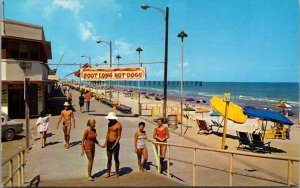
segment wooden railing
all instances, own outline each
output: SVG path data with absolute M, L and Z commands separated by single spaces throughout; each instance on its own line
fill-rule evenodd
M 8 178 L 2 181 L 2 186 L 7 186 L 5 185 L 9 184 L 9 186 L 14 187 L 14 178 L 17 173 L 18 175 L 18 185 L 16 186 L 22 186 L 24 183 L 24 176 L 25 158 L 25 148 L 24 148 L 12 156 L 8 159 L 2 162 L 2 177 L 3 175 L 3 168 L 8 162 Z M 17 155 L 17 163 L 18 165 L 14 172 L 13 160 Z
M 154 151 L 157 164 L 157 172 L 159 175 L 161 167 L 159 158 L 160 148 L 159 146 L 156 151 L 154 144 L 161 144 L 167 146 L 167 157 L 166 155 L 167 162 L 167 177 L 170 177 L 170 160 L 177 161 L 183 163 L 192 165 L 192 186 L 196 186 L 196 166 L 201 167 L 213 170 L 220 171 L 228 173 L 229 179 L 228 185 L 231 186 L 233 185 L 233 174 L 257 179 L 258 179 L 281 184 L 289 186 L 298 186 L 299 183 L 293 184 L 292 180 L 293 176 L 293 162 L 299 162 L 299 158 L 287 157 L 262 155 L 250 153 L 235 151 L 223 150 L 211 148 L 199 147 L 194 147 L 167 143 L 157 142 L 153 142 L 153 151 Z M 239 156 L 244 156 L 256 158 L 264 158 L 268 160 L 278 160 L 287 162 L 287 170 L 286 168 L 287 174 L 286 181 L 258 176 L 233 171 L 234 155 Z M 206 165 L 196 163 L 196 151 L 198 150 L 203 151 L 207 151 L 213 153 L 220 153 L 229 155 L 228 168 L 229 170 L 214 167 Z M 187 161 L 174 158 L 170 156 L 170 152 L 171 146 L 173 147 L 189 149 L 192 150 L 193 161 Z M 282 171 L 285 169 L 279 169 Z

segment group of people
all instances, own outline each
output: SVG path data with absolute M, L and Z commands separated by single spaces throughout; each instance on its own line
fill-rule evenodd
M 84 102 L 86 105 L 86 111 L 89 112 L 90 106 L 90 101 L 92 96 L 91 95 L 89 91 L 87 91 L 83 97 L 83 93 L 81 93 L 80 97 L 79 95 L 79 100 L 80 112 L 84 113 Z
M 119 177 L 119 169 L 120 163 L 119 159 L 120 143 L 121 136 L 122 130 L 122 126 L 117 120 L 118 118 L 114 112 L 110 112 L 105 118 L 108 119 L 108 127 L 106 136 L 105 143 L 101 144 L 97 141 L 96 122 L 94 119 L 89 119 L 87 122 L 87 127 L 83 134 L 81 142 L 81 156 L 86 155 L 88 160 L 88 179 L 93 182 L 92 170 L 95 153 L 95 149 L 96 145 L 101 148 L 106 148 L 107 158 L 107 173 L 106 177 L 111 177 L 112 158 L 113 156 L 115 163 L 115 172 L 114 177 Z M 144 171 L 145 165 L 148 159 L 148 153 L 146 145 L 146 141 L 153 142 L 152 140 L 148 138 L 146 131 L 144 130 L 145 126 L 145 122 L 140 122 L 138 125 L 138 129 L 134 135 L 134 148 L 137 155 L 139 169 L 142 173 Z M 64 146 L 67 150 L 70 146 L 70 137 L 71 127 L 75 128 L 75 119 L 73 111 L 69 108 L 70 104 L 66 101 L 64 104 L 64 110 L 62 110 L 56 126 L 58 130 L 58 127 L 63 119 L 63 130 L 65 142 Z M 50 116 L 43 111 L 41 113 L 41 117 L 37 120 L 38 132 L 40 132 L 41 138 L 41 144 L 43 149 L 46 145 L 46 135 Z M 167 139 L 170 138 L 169 132 L 168 128 L 163 126 L 162 118 L 158 118 L 157 122 L 158 126 L 154 130 L 153 137 L 156 142 L 167 142 Z M 160 154 L 161 174 L 163 170 L 163 161 L 165 157 L 167 146 L 163 144 L 155 144 L 156 149 L 160 146 Z

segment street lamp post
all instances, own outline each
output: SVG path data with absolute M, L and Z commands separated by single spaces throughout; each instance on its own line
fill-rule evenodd
M 112 43 L 110 40 L 109 42 L 107 41 L 98 40 L 95 42 L 99 43 L 103 42 L 109 45 L 110 51 L 110 69 L 112 66 Z M 110 81 L 110 101 L 112 96 L 111 91 L 111 79 Z
M 159 8 L 147 5 L 148 4 L 143 4 L 142 3 L 141 8 L 145 10 L 149 8 L 153 8 L 159 11 L 164 15 L 165 19 L 165 54 L 164 71 L 164 92 L 163 109 L 163 121 L 165 124 L 167 119 L 166 117 L 167 93 L 167 77 L 168 59 L 168 32 L 169 14 L 169 6 L 168 8 L 167 6 L 165 11 Z
M 138 82 L 139 95 L 138 100 L 138 114 L 141 115 L 141 110 L 140 95 L 140 91 L 141 93 L 140 88 L 140 79 Z M 142 64 L 140 60 L 140 52 L 143 51 L 139 46 L 136 50 L 138 53 L 138 63 L 139 61 L 141 68 L 142 66 Z
M 118 68 L 119 66 L 119 59 L 121 59 L 121 57 L 122 56 L 118 55 L 116 57 L 118 61 Z M 119 105 L 119 88 L 118 89 L 117 97 L 118 103 Z M 118 88 L 119 86 L 119 80 L 117 86 L 118 84 Z
M 106 84 L 104 80 L 105 88 L 104 86 L 105 90 L 105 100 L 106 98 Z M 106 66 L 107 62 L 105 59 L 103 62 Z
M 181 123 L 181 134 L 182 134 L 183 118 L 183 72 L 184 56 L 184 42 L 183 42 L 184 40 L 183 39 L 188 36 L 183 30 L 176 36 L 181 38 L 182 48 L 182 54 L 181 69 L 181 121 L 180 119 Z

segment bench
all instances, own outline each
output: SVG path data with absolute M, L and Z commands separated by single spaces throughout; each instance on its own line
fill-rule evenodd
M 125 113 L 131 113 L 131 107 L 129 107 L 121 104 L 116 107 L 117 109 L 118 110 L 119 110 Z
M 102 100 L 102 104 L 103 103 L 107 105 L 112 107 L 112 102 L 114 102 L 108 99 L 103 98 Z

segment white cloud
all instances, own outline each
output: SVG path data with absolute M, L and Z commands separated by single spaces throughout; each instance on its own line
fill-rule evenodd
M 116 48 L 115 54 L 119 54 L 130 55 L 134 53 L 134 48 L 133 50 L 132 45 L 122 40 L 116 40 L 115 44 Z
M 80 23 L 79 26 L 80 38 L 83 42 L 84 41 L 88 39 L 91 39 L 96 40 L 98 37 L 92 34 L 96 31 L 94 26 L 91 22 L 87 21 Z
M 65 9 L 69 10 L 76 14 L 78 14 L 83 7 L 83 4 L 82 6 L 79 0 L 54 0 L 53 3 L 54 6 L 61 7 Z
M 189 66 L 189 62 L 184 62 L 183 65 L 183 67 L 188 67 Z M 180 63 L 178 64 L 176 65 L 181 68 L 181 63 Z

